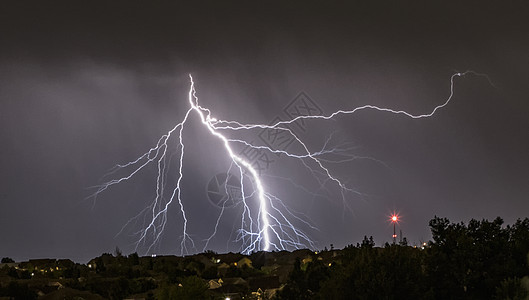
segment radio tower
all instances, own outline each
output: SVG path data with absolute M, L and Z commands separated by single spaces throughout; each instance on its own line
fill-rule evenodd
M 398 221 L 399 220 L 397 215 L 395 213 L 393 216 L 392 214 L 391 220 L 393 224 L 393 243 L 395 246 L 396 242 L 396 236 L 397 238 L 396 231 L 396 224 Z

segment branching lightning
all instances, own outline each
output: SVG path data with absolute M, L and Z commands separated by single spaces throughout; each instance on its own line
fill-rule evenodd
M 143 228 L 137 234 L 136 246 L 146 246 L 149 253 L 160 240 L 168 221 L 168 208 L 173 205 L 178 205 L 182 218 L 181 254 L 189 254 L 189 247 L 196 249 L 195 242 L 188 233 L 188 219 L 182 194 L 183 167 L 185 158 L 184 130 L 191 114 L 196 114 L 213 139 L 220 141 L 225 155 L 231 159 L 232 167 L 236 167 L 240 176 L 242 213 L 235 241 L 241 244 L 241 253 L 249 253 L 260 250 L 266 251 L 305 248 L 313 249 L 315 245 L 307 233 L 296 227 L 293 222 L 305 224 L 308 228 L 317 229 L 306 218 L 288 208 L 283 201 L 268 190 L 260 175 L 251 163 L 235 153 L 233 146 L 237 144 L 284 155 L 290 158 L 299 160 L 320 183 L 322 187 L 330 183 L 338 187 L 344 200 L 348 193 L 360 193 L 347 185 L 330 171 L 328 165 L 352 160 L 359 158 L 349 153 L 351 147 L 334 148 L 328 149 L 328 139 L 319 151 L 311 151 L 305 142 L 287 126 L 301 119 L 328 120 L 340 115 L 349 115 L 364 110 L 373 110 L 405 116 L 409 118 L 418 119 L 431 117 L 450 102 L 454 95 L 454 78 L 470 74 L 489 78 L 485 75 L 471 71 L 461 73 L 455 73 L 450 78 L 450 94 L 444 102 L 436 106 L 429 112 L 421 114 L 414 114 L 404 111 L 370 105 L 359 106 L 350 110 L 339 110 L 327 115 L 301 115 L 295 118 L 270 125 L 256 124 L 245 124 L 235 121 L 220 120 L 213 117 L 210 110 L 199 105 L 193 78 L 189 74 L 190 86 L 188 97 L 189 107 L 184 116 L 183 120 L 159 138 L 155 146 L 133 161 L 116 166 L 108 175 L 112 175 L 119 170 L 125 171 L 127 175 L 105 182 L 97 187 L 94 197 L 113 186 L 128 180 L 148 166 L 155 165 L 157 169 L 156 194 L 150 205 L 130 220 L 123 228 L 134 222 L 139 222 L 143 218 Z M 301 150 L 297 152 L 273 149 L 267 146 L 255 145 L 245 140 L 232 138 L 225 132 L 231 132 L 256 129 L 270 129 L 286 131 L 292 137 Z M 177 144 L 178 171 L 175 185 L 167 191 L 169 166 L 172 151 L 170 141 L 174 136 Z M 211 235 L 205 240 L 204 251 L 216 233 L 225 209 L 223 204 Z M 326 159 L 324 154 L 338 154 L 341 158 L 337 160 Z M 257 203 L 248 203 L 255 199 Z M 251 208 L 257 205 L 257 211 Z M 244 181 L 245 176 L 251 180 Z

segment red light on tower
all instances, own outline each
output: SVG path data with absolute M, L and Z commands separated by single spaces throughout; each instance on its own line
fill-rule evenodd
M 398 217 L 395 215 L 393 215 L 391 219 L 393 222 L 397 222 L 398 221 Z

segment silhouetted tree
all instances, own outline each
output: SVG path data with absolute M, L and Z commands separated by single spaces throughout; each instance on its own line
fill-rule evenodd
M 428 250 L 427 269 L 430 285 L 437 299 L 456 298 L 485 299 L 495 294 L 504 281 L 502 289 L 506 288 L 505 280 L 513 276 L 520 278 L 528 273 L 525 257 L 529 251 L 529 220 L 519 221 L 514 225 L 502 228 L 503 220 L 499 217 L 492 221 L 484 220 L 480 221 L 472 219 L 467 226 L 463 223 L 450 223 L 448 219 L 436 217 L 429 222 L 434 240 Z
M 189 276 L 182 279 L 181 286 L 174 284 L 176 285 L 171 285 L 160 288 L 157 295 L 157 299 L 162 300 L 168 300 L 177 299 L 188 300 L 203 299 L 205 298 L 205 294 L 208 288 L 207 284 L 201 279 L 197 276 Z
M 116 257 L 122 257 L 122 252 L 118 246 L 116 246 L 114 253 Z
M 375 244 L 374 240 L 372 236 L 370 236 L 368 240 L 367 236 L 364 236 L 364 237 L 360 246 L 360 247 L 365 248 L 372 248 L 376 245 Z
M 27 284 L 21 284 L 16 281 L 10 281 L 6 288 L 0 289 L 0 296 L 10 297 L 9 298 L 9 299 L 20 300 L 26 300 L 37 299 L 37 293 L 29 288 L 28 288 Z
M 515 277 L 513 278 L 509 278 L 502 281 L 500 285 L 496 288 L 496 292 L 495 297 L 496 299 L 524 300 L 529 299 L 529 277 L 525 277 L 522 279 Z
M 135 252 L 133 253 L 128 256 L 129 263 L 132 265 L 139 265 L 139 257 L 137 253 L 138 252 Z
M 301 270 L 301 264 L 299 258 L 297 258 L 294 264 L 294 268 L 289 277 L 288 283 L 278 295 L 278 299 L 313 299 L 320 289 L 320 285 L 329 278 L 329 268 L 320 261 L 316 260 L 309 262 L 305 271 Z

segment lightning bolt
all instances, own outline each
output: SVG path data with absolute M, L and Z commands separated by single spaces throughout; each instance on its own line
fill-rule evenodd
M 130 179 L 149 165 L 155 164 L 157 168 L 156 194 L 150 205 L 124 225 L 120 233 L 133 222 L 138 223 L 143 216 L 143 228 L 136 233 L 137 237 L 136 248 L 143 244 L 149 253 L 160 240 L 168 220 L 168 208 L 177 202 L 182 219 L 181 255 L 189 253 L 189 247 L 196 249 L 195 242 L 188 233 L 188 220 L 182 197 L 182 180 L 184 176 L 183 168 L 185 155 L 184 130 L 191 114 L 196 114 L 211 137 L 220 141 L 225 152 L 239 172 L 240 176 L 242 212 L 240 225 L 235 241 L 241 243 L 241 253 L 250 253 L 257 250 L 283 250 L 303 248 L 314 248 L 314 243 L 307 233 L 295 227 L 292 220 L 303 223 L 312 229 L 316 229 L 309 221 L 287 207 L 280 198 L 265 190 L 265 186 L 258 172 L 250 162 L 234 152 L 233 145 L 238 144 L 278 154 L 283 154 L 290 158 L 298 159 L 320 183 L 322 188 L 330 182 L 340 188 L 344 206 L 347 193 L 362 194 L 348 186 L 331 172 L 327 164 L 338 163 L 360 158 L 346 153 L 353 148 L 347 147 L 328 149 L 329 138 L 319 151 L 310 151 L 309 146 L 287 126 L 301 119 L 330 120 L 339 115 L 349 115 L 364 110 L 371 110 L 400 115 L 414 119 L 418 119 L 432 117 L 436 112 L 449 104 L 454 95 L 454 78 L 471 74 L 485 77 L 492 84 L 487 75 L 470 71 L 461 73 L 454 73 L 450 78 L 450 93 L 447 99 L 427 113 L 413 114 L 405 111 L 370 105 L 364 105 L 348 110 L 339 110 L 327 115 L 300 115 L 292 119 L 270 125 L 256 124 L 245 124 L 235 121 L 220 120 L 213 117 L 210 110 L 199 105 L 199 99 L 196 93 L 193 77 L 189 74 L 190 86 L 188 97 L 189 107 L 180 123 L 159 138 L 155 146 L 136 159 L 126 163 L 117 165 L 108 175 L 113 175 L 119 171 L 127 171 L 126 175 L 99 185 L 93 195 L 94 199 L 101 193 L 113 186 Z M 270 129 L 283 131 L 292 137 L 301 150 L 297 152 L 276 149 L 266 146 L 253 144 L 242 139 L 232 138 L 224 132 L 255 130 Z M 178 155 L 178 172 L 175 186 L 167 193 L 169 163 L 174 155 Z M 205 242 L 204 251 L 216 233 L 225 208 L 225 202 L 216 221 L 213 232 Z M 325 154 L 338 154 L 343 158 L 333 161 L 325 158 Z M 176 153 L 170 150 L 172 136 L 176 136 Z M 257 199 L 257 213 L 251 209 L 250 199 Z M 251 194 L 246 194 L 245 177 L 249 177 Z

